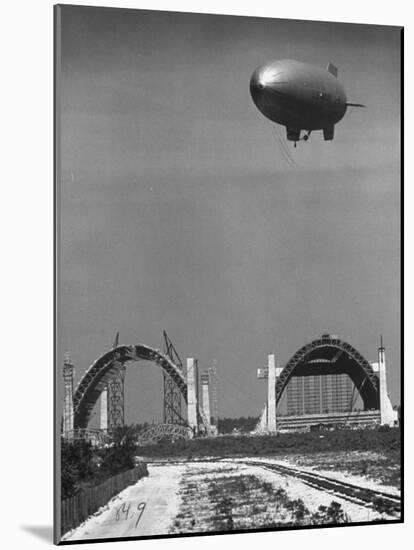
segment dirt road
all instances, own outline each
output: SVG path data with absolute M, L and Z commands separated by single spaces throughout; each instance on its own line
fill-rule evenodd
M 78 528 L 64 536 L 62 540 L 71 540 L 126 537 L 135 537 L 162 534 L 167 533 L 171 523 L 178 512 L 179 501 L 178 496 L 180 479 L 185 466 L 159 466 L 150 470 L 150 476 L 141 479 L 134 485 L 127 488 L 109 502 L 107 506 L 99 511 Z

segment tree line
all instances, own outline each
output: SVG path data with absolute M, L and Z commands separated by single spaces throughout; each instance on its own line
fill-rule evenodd
M 247 417 L 242 416 L 237 418 L 219 418 L 218 423 L 218 429 L 219 433 L 226 434 L 235 432 L 244 433 L 248 433 L 254 430 L 256 426 L 259 419 L 251 416 Z

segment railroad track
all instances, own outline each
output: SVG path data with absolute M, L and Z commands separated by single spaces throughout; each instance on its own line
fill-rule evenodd
M 380 512 L 384 512 L 392 516 L 400 517 L 401 509 L 401 497 L 384 492 L 363 487 L 350 483 L 333 479 L 317 473 L 304 471 L 293 467 L 278 464 L 274 464 L 258 461 L 247 461 L 243 464 L 250 465 L 254 465 L 277 473 L 289 477 L 293 477 L 300 480 L 307 485 L 313 488 L 327 492 L 333 495 L 357 504 L 368 507 Z

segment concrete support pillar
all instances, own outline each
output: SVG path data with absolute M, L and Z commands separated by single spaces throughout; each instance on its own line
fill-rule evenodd
M 385 348 L 383 347 L 381 341 L 381 345 L 378 350 L 378 363 L 379 371 L 380 393 L 380 403 L 381 425 L 394 425 L 394 422 L 398 420 L 398 412 L 393 410 L 391 402 L 389 398 L 387 390 L 386 369 Z
M 197 371 L 197 361 L 193 358 L 187 358 L 187 420 L 190 427 L 196 435 L 198 430 L 197 413 L 197 378 L 198 380 Z
M 100 400 L 100 429 L 103 430 L 107 431 L 108 429 L 108 391 L 106 387 L 105 390 L 101 393 Z
M 67 438 L 73 436 L 74 422 L 73 395 L 73 382 L 74 368 L 70 358 L 69 353 L 65 353 L 63 370 L 64 384 L 64 397 L 63 420 L 63 436 Z
M 267 411 L 267 429 L 269 433 L 276 433 L 277 429 L 276 420 L 276 391 L 275 387 L 276 383 L 276 371 L 275 354 L 268 354 L 268 388 Z
M 203 411 L 207 421 L 208 421 L 209 426 L 211 423 L 210 403 L 209 390 L 209 382 L 210 384 L 209 375 L 207 374 L 202 374 L 201 376 L 202 394 L 202 399 Z

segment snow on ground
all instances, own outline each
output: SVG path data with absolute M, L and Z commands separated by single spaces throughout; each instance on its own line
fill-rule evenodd
M 130 486 L 115 497 L 106 506 L 76 529 L 65 535 L 62 539 L 71 541 L 89 539 L 125 537 L 135 537 L 162 534 L 168 533 L 171 524 L 178 512 L 179 501 L 178 494 L 180 481 L 186 466 L 177 465 L 161 466 L 148 465 L 149 476 L 141 479 L 134 485 Z
M 284 476 L 257 466 L 250 466 L 245 462 L 252 461 L 261 461 L 271 463 L 279 463 L 287 466 L 292 465 L 288 462 L 274 459 L 256 457 L 252 458 L 223 459 L 216 462 L 209 461 L 203 462 L 185 463 L 187 472 L 194 470 L 191 480 L 200 482 L 237 475 L 252 475 L 273 485 L 276 489 L 283 488 L 292 500 L 301 499 L 310 512 L 316 512 L 320 506 L 329 506 L 333 500 L 339 503 L 352 522 L 374 521 L 382 519 L 395 519 L 394 517 L 379 513 L 362 505 L 356 504 L 327 492 L 312 488 L 301 481 L 294 478 Z M 327 477 L 336 478 L 337 472 L 330 471 L 325 473 Z M 366 487 L 375 488 L 375 484 L 369 481 L 362 478 L 367 483 Z M 355 476 L 348 480 L 344 474 L 343 480 L 357 483 Z M 306 471 L 314 471 L 309 467 Z M 378 487 L 383 490 L 383 486 Z
M 182 464 L 186 466 L 187 472 L 191 473 L 193 480 L 211 480 L 215 478 L 238 475 L 242 475 L 246 473 L 245 470 L 250 467 L 242 464 L 234 463 L 231 460 L 227 461 L 221 460 L 219 461 L 209 461 L 203 462 L 199 461 L 195 462 L 183 462 Z
M 395 519 L 394 517 L 379 513 L 361 504 L 352 503 L 334 494 L 325 491 L 310 487 L 298 479 L 288 477 L 255 465 L 249 465 L 246 459 L 226 459 L 216 462 L 205 462 L 187 463 L 186 474 L 191 474 L 191 481 L 198 483 L 201 491 L 202 485 L 214 480 L 219 481 L 236 476 L 253 476 L 263 482 L 271 483 L 275 490 L 282 488 L 291 500 L 301 500 L 310 513 L 316 513 L 320 506 L 329 507 L 334 500 L 341 505 L 343 511 L 349 518 L 350 522 L 359 522 L 374 521 L 384 519 Z M 277 520 L 281 522 L 291 520 L 290 516 L 285 518 L 278 516 Z M 203 526 L 198 517 L 197 528 L 203 531 Z M 258 498 L 266 498 L 265 494 L 261 494 Z M 245 523 L 249 521 L 249 516 L 245 516 Z M 253 521 L 251 528 L 257 528 Z M 182 507 L 185 506 L 186 502 L 182 502 Z M 250 460 L 259 460 L 255 458 Z
M 378 482 L 356 474 L 346 473 L 336 470 L 323 470 L 318 467 L 306 466 L 302 464 L 298 465 L 294 457 L 280 459 L 265 457 L 247 457 L 245 458 L 236 458 L 231 460 L 246 462 L 250 461 L 254 461 L 266 462 L 272 464 L 279 464 L 290 468 L 295 467 L 299 470 L 322 475 L 328 478 L 335 480 L 353 484 L 362 488 L 370 489 L 383 492 L 392 495 L 400 496 L 400 491 L 395 487 L 387 485 L 384 485 Z
M 326 491 L 310 487 L 298 479 L 280 474 L 248 462 L 255 461 L 296 467 L 301 470 L 321 474 L 334 479 L 346 481 L 362 487 L 384 491 L 385 487 L 362 477 L 335 471 L 324 471 L 311 467 L 299 466 L 292 460 L 282 460 L 273 458 L 247 457 L 243 458 L 222 459 L 215 461 L 183 461 L 183 462 L 148 464 L 149 475 L 123 491 L 76 529 L 66 534 L 62 539 L 72 541 L 89 539 L 148 536 L 173 532 L 176 518 L 182 510 L 192 505 L 185 496 L 190 483 L 196 483 L 201 487 L 213 481 L 220 483 L 220 479 L 238 476 L 253 476 L 263 482 L 270 483 L 275 489 L 282 488 L 291 500 L 301 499 L 308 510 L 313 514 L 321 506 L 327 507 L 334 501 L 339 503 L 351 522 L 361 522 L 395 518 L 375 511 L 367 507 L 350 502 Z M 389 494 L 400 494 L 394 487 L 386 487 Z
M 292 477 L 287 477 L 265 469 L 258 466 L 253 466 L 249 468 L 248 473 L 254 475 L 262 480 L 272 484 L 276 488 L 280 487 L 285 490 L 288 495 L 292 500 L 301 499 L 308 510 L 313 513 L 318 511 L 319 506 L 329 506 L 334 501 L 338 502 L 344 511 L 349 517 L 351 522 L 358 522 L 373 521 L 386 518 L 379 513 L 362 505 L 357 505 L 330 493 L 310 487 L 304 483 Z M 389 519 L 395 519 L 390 517 Z

